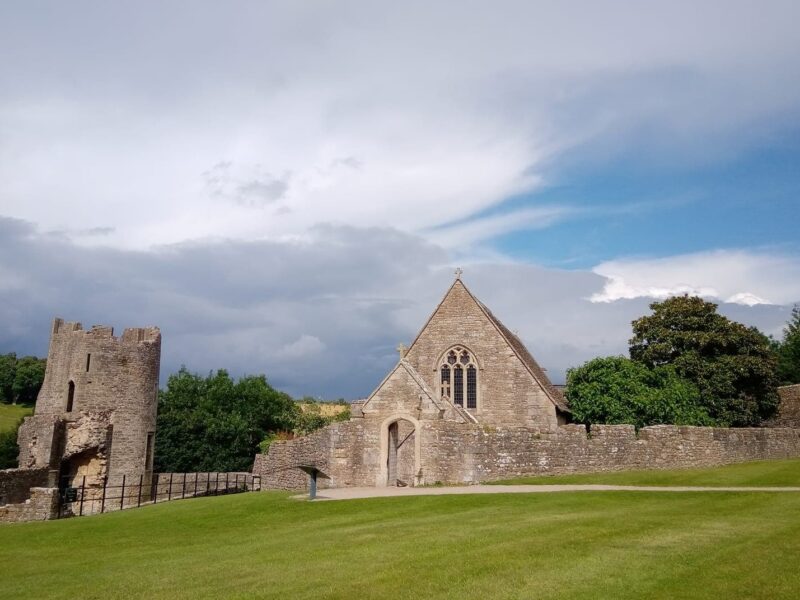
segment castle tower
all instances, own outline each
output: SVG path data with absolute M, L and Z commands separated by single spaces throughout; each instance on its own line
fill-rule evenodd
M 121 337 L 114 337 L 112 327 L 96 326 L 85 332 L 80 323 L 65 322 L 57 317 L 53 323 L 44 382 L 37 399 L 34 415 L 25 420 L 19 431 L 20 468 L 48 467 L 59 471 L 61 478 L 76 481 L 86 476 L 88 482 L 97 483 L 105 477 L 111 479 L 124 475 L 137 477 L 152 471 L 155 437 L 161 342 L 161 334 L 157 327 L 126 329 Z

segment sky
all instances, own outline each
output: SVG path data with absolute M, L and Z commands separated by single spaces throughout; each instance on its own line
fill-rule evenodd
M 651 301 L 689 292 L 719 303 L 721 312 L 778 338 L 800 293 L 800 47 L 798 2 L 694 2 L 202 2 L 9 2 L 0 4 L 0 352 L 45 355 L 52 317 L 117 327 L 159 325 L 163 333 L 162 381 L 182 365 L 199 373 L 225 367 L 234 375 L 265 373 L 272 384 L 293 394 L 330 398 L 366 397 L 398 359 L 396 345 L 411 342 L 461 267 L 466 285 L 523 340 L 557 384 L 568 369 L 598 355 L 625 354 L 632 320 L 648 312 Z

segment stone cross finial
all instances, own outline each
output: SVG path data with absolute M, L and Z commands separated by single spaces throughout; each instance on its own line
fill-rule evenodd
M 460 280 L 463 273 L 463 271 L 459 266 L 455 271 L 455 276 L 457 280 Z
M 407 351 L 407 347 L 402 343 L 400 343 L 396 348 L 398 352 L 401 359 L 405 357 Z

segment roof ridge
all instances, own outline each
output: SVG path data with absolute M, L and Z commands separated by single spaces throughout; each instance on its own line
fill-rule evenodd
M 464 286 L 466 290 L 509 345 L 532 376 L 543 389 L 550 400 L 562 411 L 570 412 L 569 407 L 562 393 L 554 386 L 544 371 L 518 336 L 506 327 L 492 312 L 485 304 L 478 299 Z

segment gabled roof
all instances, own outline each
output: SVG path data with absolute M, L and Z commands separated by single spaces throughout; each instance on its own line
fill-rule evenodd
M 561 411 L 570 412 L 567 402 L 561 391 L 553 385 L 549 378 L 519 338 L 519 337 L 512 332 L 481 302 L 476 299 L 476 301 L 487 316 L 497 328 L 532 375 L 542 387 L 553 402 Z
M 361 407 L 362 411 L 369 403 L 372 399 L 383 387 L 393 374 L 400 369 L 404 369 L 413 380 L 436 407 L 437 409 L 442 410 L 445 408 L 442 403 L 430 389 L 424 380 L 408 361 L 401 359 L 396 365 L 384 378 L 375 389 L 363 403 Z
M 558 409 L 564 412 L 571 412 L 563 394 L 551 382 L 545 372 L 538 364 L 521 340 L 502 323 L 481 301 L 476 298 L 458 276 L 454 281 L 411 344 L 408 349 L 409 352 L 414 346 L 433 318 L 452 291 L 457 285 L 461 286 L 494 326 L 533 377 L 540 385 L 548 397 Z

